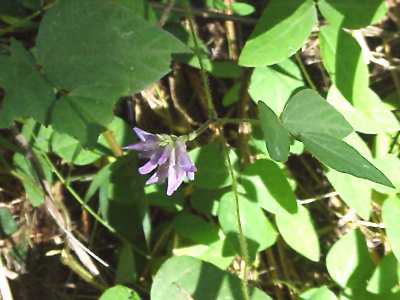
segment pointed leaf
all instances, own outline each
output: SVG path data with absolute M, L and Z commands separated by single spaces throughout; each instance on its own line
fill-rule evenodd
M 211 264 L 192 257 L 184 256 L 172 257 L 163 264 L 155 276 L 151 290 L 151 300 L 164 300 L 168 299 L 179 300 L 190 300 L 194 299 L 199 300 L 239 300 L 243 299 L 240 279 L 232 274 L 221 270 Z M 257 288 L 249 287 L 250 300 L 273 300 L 266 294 Z
M 272 225 L 258 204 L 250 200 L 243 194 L 239 194 L 239 204 L 242 227 L 244 235 L 247 241 L 249 254 L 254 259 L 257 252 L 265 249 L 271 246 L 276 242 L 277 234 Z M 228 192 L 222 196 L 219 207 L 218 218 L 222 229 L 226 235 L 228 240 L 231 241 L 238 254 L 240 254 L 239 235 L 239 231 L 236 212 L 235 196 L 233 192 Z
M 327 134 L 341 139 L 350 134 L 353 130 L 351 126 L 338 111 L 337 111 L 324 99 L 316 92 L 310 89 L 304 89 L 299 92 L 289 99 L 281 116 L 282 123 L 290 132 L 293 136 L 298 136 L 304 133 L 314 133 Z
M 382 216 L 383 222 L 385 226 L 387 235 L 389 242 L 394 254 L 400 263 L 400 221 L 399 223 L 400 217 L 400 198 L 395 196 L 391 196 L 385 201 L 382 207 Z
M 70 91 L 79 87 L 88 86 L 121 87 L 121 92 L 118 96 L 132 94 L 142 89 L 151 83 L 159 79 L 168 72 L 172 53 L 177 52 L 186 52 L 187 48 L 182 43 L 165 31 L 148 22 L 127 7 L 110 0 L 60 0 L 48 11 L 41 22 L 37 39 L 37 48 L 38 58 L 44 69 L 45 74 L 56 86 Z
M 328 271 L 333 280 L 335 280 L 341 287 L 364 288 L 368 279 L 369 279 L 372 274 L 374 266 L 369 254 L 367 246 L 364 238 L 360 231 L 356 230 L 352 230 L 338 240 L 332 247 L 327 254 L 326 263 Z
M 287 160 L 289 154 L 290 142 L 290 138 L 288 130 L 283 126 L 278 118 L 275 114 L 267 105 L 260 101 L 258 103 L 259 114 L 259 118 L 261 123 L 262 132 L 263 131 L 267 149 L 272 159 L 283 162 Z
M 329 135 L 313 133 L 306 133 L 301 136 L 301 140 L 305 145 L 306 149 L 316 157 L 320 161 L 330 167 L 340 172 L 347 173 L 357 177 L 367 179 L 390 187 L 394 187 L 390 180 L 378 169 L 375 166 L 362 156 L 352 147 L 343 141 Z
M 319 0 L 318 6 L 323 16 L 327 19 L 330 24 L 347 28 L 355 29 L 364 27 L 379 22 L 384 17 L 387 12 L 387 7 L 384 0 Z
M 293 214 L 276 214 L 276 222 L 279 232 L 287 244 L 298 253 L 311 260 L 317 262 L 320 258 L 320 248 L 318 236 L 313 225 L 312 220 L 308 211 L 305 207 L 299 206 L 297 213 Z
M 264 159 L 260 159 L 250 165 L 241 173 L 240 184 L 245 189 L 247 197 L 252 201 L 258 203 L 261 207 L 274 214 L 287 213 L 297 213 L 297 202 L 293 191 L 285 175 L 276 163 L 270 160 Z
M 246 43 L 239 58 L 239 64 L 243 66 L 263 66 L 276 64 L 293 55 L 297 50 L 301 48 L 310 34 L 317 20 L 317 14 L 316 9 L 312 0 L 293 0 L 289 1 L 271 0 L 264 11 L 253 32 Z M 301 25 L 301 30 L 298 29 Z
M 0 112 L 0 127 L 8 127 L 16 119 L 22 117 L 31 117 L 41 123 L 45 123 L 51 105 L 55 98 L 52 88 L 41 75 L 36 68 L 32 55 L 16 40 L 12 39 L 10 48 L 11 56 L 0 56 L 0 85 L 5 91 L 5 96 L 2 109 Z

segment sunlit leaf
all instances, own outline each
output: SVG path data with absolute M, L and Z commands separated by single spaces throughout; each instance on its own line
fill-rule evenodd
M 275 218 L 278 229 L 283 238 L 288 245 L 297 252 L 309 259 L 317 262 L 320 258 L 320 249 L 318 236 L 313 225 L 311 217 L 307 209 L 300 205 L 296 214 L 277 214 Z
M 291 56 L 304 44 L 317 20 L 317 14 L 316 9 L 312 0 L 293 0 L 289 1 L 273 0 L 266 7 L 253 32 L 247 41 L 243 49 L 239 58 L 239 64 L 243 66 L 253 66 L 251 67 L 272 65 L 280 62 Z M 301 25 L 301 30 L 298 29 Z
M 155 276 L 151 290 L 151 300 L 158 300 L 172 299 L 177 300 L 190 300 L 194 299 L 199 300 L 243 300 L 243 295 L 241 289 L 240 279 L 230 273 L 221 270 L 209 263 L 190 257 L 182 256 L 172 257 L 163 264 Z M 259 289 L 250 287 L 250 300 L 272 300 L 270 297 Z

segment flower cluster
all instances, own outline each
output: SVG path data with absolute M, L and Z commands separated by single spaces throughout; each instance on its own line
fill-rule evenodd
M 171 135 L 152 134 L 136 127 L 133 129 L 140 140 L 138 143 L 127 146 L 123 149 L 135 150 L 138 151 L 140 157 L 148 160 L 145 164 L 138 169 L 140 174 L 148 174 L 155 170 L 151 177 L 147 180 L 146 184 L 163 183 L 168 177 L 167 194 L 168 196 L 172 195 L 179 187 L 185 179 L 190 180 L 194 180 L 194 175 L 197 169 L 188 156 L 184 137 L 179 137 Z

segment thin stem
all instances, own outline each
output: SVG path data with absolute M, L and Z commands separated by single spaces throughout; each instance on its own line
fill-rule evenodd
M 110 148 L 115 156 L 118 157 L 123 155 L 123 152 L 121 148 L 116 141 L 112 131 L 108 130 L 102 134 Z
M 208 115 L 210 120 L 217 117 L 216 111 L 214 105 L 211 94 L 208 77 L 206 70 L 204 66 L 203 58 L 201 54 L 201 49 L 197 33 L 195 29 L 194 22 L 194 18 L 192 10 L 190 5 L 189 0 L 187 0 L 185 7 L 188 20 L 191 34 L 194 42 L 195 54 L 199 62 L 200 70 L 201 75 L 204 86 L 205 96 L 207 100 L 208 110 Z
M 260 121 L 256 119 L 244 118 L 219 118 L 215 119 L 211 119 L 202 124 L 198 129 L 188 135 L 188 141 L 192 141 L 202 134 L 203 133 L 208 129 L 210 125 L 214 124 L 216 125 L 235 124 L 250 123 L 253 125 L 260 125 Z
M 241 221 L 240 210 L 240 203 L 237 185 L 237 179 L 233 167 L 232 163 L 229 156 L 229 152 L 227 148 L 224 143 L 224 152 L 225 158 L 231 179 L 232 179 L 232 190 L 234 194 L 235 200 L 236 212 L 237 222 L 239 233 L 239 242 L 240 246 L 241 254 L 245 263 L 243 270 L 243 280 L 241 286 L 243 295 L 245 300 L 250 300 L 248 288 L 247 284 L 248 280 L 248 274 L 249 258 L 247 242 L 245 238 Z
M 298 51 L 295 56 L 301 70 L 309 86 L 313 89 L 317 91 L 317 87 L 316 86 L 312 80 L 307 70 L 304 65 L 299 53 Z

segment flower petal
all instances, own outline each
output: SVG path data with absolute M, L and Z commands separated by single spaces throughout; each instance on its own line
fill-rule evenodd
M 158 139 L 156 135 L 145 131 L 137 127 L 132 128 L 140 140 L 144 142 L 149 140 L 150 141 L 157 141 Z
M 150 151 L 154 150 L 159 147 L 158 143 L 156 142 L 141 142 L 133 144 L 132 144 L 122 148 L 125 150 L 129 150 L 144 151 Z

